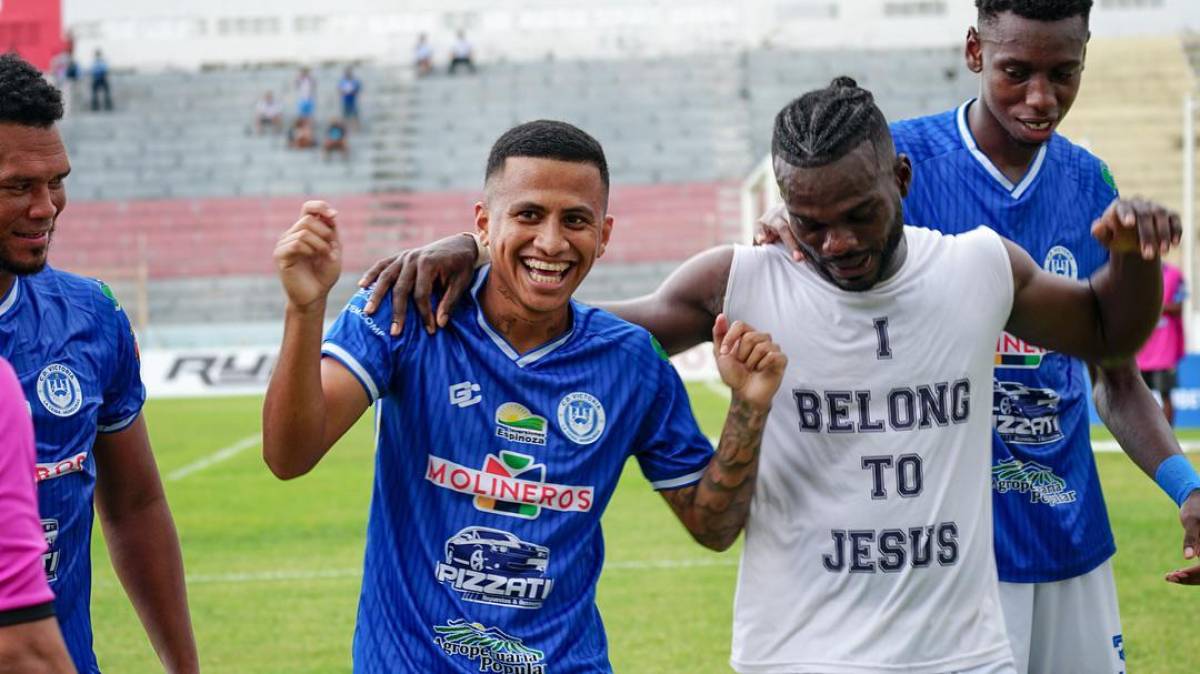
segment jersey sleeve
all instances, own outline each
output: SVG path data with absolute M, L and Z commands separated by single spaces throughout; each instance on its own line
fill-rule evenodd
M 712 446 L 697 424 L 683 383 L 675 369 L 665 357 L 665 352 L 655 359 L 657 385 L 635 451 L 642 473 L 656 490 L 674 489 L 690 485 L 699 480 L 713 455 Z
M 0 513 L 4 513 L 5 524 L 0 529 L 0 626 L 32 621 L 53 615 L 53 595 L 46 581 L 43 560 L 46 544 L 39 518 L 35 478 L 35 455 L 32 424 L 22 391 L 14 373 L 6 362 L 0 360 Z
M 365 314 L 364 308 L 371 294 L 371 288 L 364 288 L 355 293 L 325 336 L 322 348 L 323 357 L 332 358 L 350 371 L 363 387 L 372 403 L 388 394 L 397 352 L 408 342 L 412 331 L 420 322 L 412 305 L 406 318 L 404 332 L 395 339 L 390 334 L 390 321 L 386 318 L 392 315 L 391 293 L 386 293 L 380 305 L 372 315 Z
M 100 282 L 101 290 L 106 299 L 100 309 L 103 325 L 114 348 L 109 380 L 103 394 L 103 401 L 97 415 L 98 431 L 104 433 L 113 433 L 125 429 L 138 418 L 146 398 L 146 393 L 140 374 L 140 354 L 130 321 L 122 308 L 106 285 Z

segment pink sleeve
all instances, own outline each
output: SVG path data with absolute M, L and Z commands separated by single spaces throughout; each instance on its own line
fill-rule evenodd
M 0 528 L 0 612 L 26 608 L 52 601 L 54 597 L 46 581 L 43 562 L 46 545 L 39 516 L 35 478 L 35 464 L 36 458 L 32 424 L 25 399 L 16 376 L 7 362 L 0 358 L 0 511 L 5 522 Z

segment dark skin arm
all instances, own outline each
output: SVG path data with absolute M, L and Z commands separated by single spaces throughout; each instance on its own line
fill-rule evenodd
M 66 650 L 56 618 L 50 617 L 30 622 L 0 627 L 0 674 L 75 674 L 76 670 Z
M 656 291 L 646 296 L 624 301 L 597 304 L 602 308 L 649 330 L 670 353 L 674 354 L 710 340 L 713 322 L 722 309 L 733 252 L 733 247 L 725 246 L 707 250 L 694 256 L 675 270 Z M 429 333 L 447 323 L 450 312 L 468 286 L 473 272 L 477 253 L 473 239 L 467 235 L 454 235 L 420 248 L 378 261 L 364 275 L 359 284 L 364 287 L 376 283 L 366 308 L 368 313 L 372 313 L 390 288 L 393 301 L 392 334 L 399 334 L 403 327 L 410 294 Z M 446 289 L 434 314 L 430 298 L 435 282 Z
M 143 417 L 139 416 L 133 424 L 119 432 L 98 434 L 95 444 L 96 474 L 95 503 L 114 567 L 167 673 L 199 672 L 198 657 L 189 614 L 180 544 L 162 486 Z
M 1121 447 L 1141 470 L 1153 480 L 1160 464 L 1168 458 L 1181 453 L 1177 440 L 1140 375 L 1133 360 L 1105 368 L 1092 368 L 1093 393 L 1098 413 Z M 1195 490 L 1180 508 L 1179 516 L 1184 532 L 1183 549 L 1185 560 L 1200 557 L 1200 490 Z M 1175 571 L 1167 575 L 1168 580 L 1190 584 L 1200 584 L 1200 563 L 1192 568 Z M 1181 574 L 1177 580 L 1171 576 Z

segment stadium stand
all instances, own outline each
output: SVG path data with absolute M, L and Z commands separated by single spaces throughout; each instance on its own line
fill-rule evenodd
M 120 109 L 110 115 L 70 114 L 62 126 L 75 170 L 68 184 L 72 203 L 60 220 L 54 264 L 108 278 L 132 309 L 131 315 L 147 317 L 149 336 L 185 334 L 188 325 L 266 324 L 279 320 L 283 303 L 269 258 L 276 236 L 293 221 L 304 198 L 329 198 L 341 211 L 347 275 L 331 300 L 331 313 L 353 290 L 353 278 L 379 255 L 468 228 L 490 142 L 511 124 L 539 117 L 565 119 L 590 131 L 607 147 L 614 186 L 609 209 L 618 219 L 612 246 L 581 292 L 582 298 L 625 297 L 651 290 L 677 262 L 709 246 L 735 239 L 739 232 L 738 188 L 745 173 L 768 149 L 773 115 L 787 99 L 845 73 L 877 91 L 885 111 L 894 118 L 945 109 L 970 96 L 974 88 L 956 49 L 757 51 L 735 54 L 597 61 L 556 61 L 488 64 L 472 77 L 411 79 L 407 71 L 362 65 L 364 132 L 351 135 L 350 161 L 322 162 L 318 154 L 285 149 L 281 136 L 253 134 L 253 103 L 267 89 L 277 92 L 289 120 L 295 112 L 291 67 L 120 75 L 113 78 Z M 338 110 L 334 88 L 340 65 L 313 69 L 318 82 L 317 128 Z
M 1184 49 L 1178 37 L 1160 38 L 1114 38 L 1092 40 L 1089 45 L 1084 83 L 1069 116 L 1061 127 L 1063 133 L 1104 159 L 1108 163 L 1123 195 L 1138 195 L 1155 200 L 1175 209 L 1182 207 L 1182 141 L 1181 130 L 1182 102 L 1186 93 L 1194 88 L 1194 78 Z

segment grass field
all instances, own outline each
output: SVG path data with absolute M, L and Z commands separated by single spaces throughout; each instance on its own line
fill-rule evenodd
M 369 422 L 364 418 L 310 476 L 281 484 L 264 468 L 255 439 L 259 428 L 259 398 L 151 401 L 146 414 L 181 538 L 188 573 L 191 608 L 204 669 L 208 672 L 253 673 L 320 673 L 349 671 L 349 645 L 354 622 L 373 462 Z M 631 463 L 603 520 L 607 541 L 606 567 L 599 587 L 599 601 L 608 629 L 615 671 L 634 674 L 727 672 L 737 548 L 719 555 L 694 544 Z M 1129 670 L 1138 674 L 1200 672 L 1200 590 L 1163 583 L 1162 573 L 1181 564 L 1181 531 L 1174 506 L 1120 453 L 1097 455 L 1119 549 L 1115 561 Z M 99 535 L 94 543 L 95 576 L 93 606 L 97 651 L 104 671 L 119 674 L 162 671 L 108 563 Z M 719 431 L 726 402 L 703 385 L 690 387 L 698 418 L 711 436 Z

